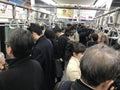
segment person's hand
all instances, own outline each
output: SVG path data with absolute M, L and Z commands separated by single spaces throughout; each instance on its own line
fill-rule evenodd
M 94 89 L 95 90 L 106 90 L 110 89 L 109 90 L 114 90 L 114 87 L 109 88 L 111 89 L 108 88 L 112 85 L 111 84 L 115 81 L 111 80 L 108 80 L 110 81 L 107 81 L 101 84 Z

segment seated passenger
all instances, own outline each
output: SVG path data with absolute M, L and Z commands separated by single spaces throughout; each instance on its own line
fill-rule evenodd
M 80 43 L 75 42 L 73 45 L 72 54 L 72 55 L 67 66 L 66 71 L 66 76 L 67 80 L 74 81 L 77 79 L 80 79 L 81 75 L 80 67 L 80 63 L 81 57 L 82 57 L 85 50 L 86 49 L 85 46 Z
M 0 90 L 43 90 L 42 87 L 42 79 L 43 77 L 42 72 L 43 74 L 42 69 L 39 63 L 39 62 L 36 61 L 31 59 L 30 56 L 31 50 L 33 46 L 34 42 L 33 38 L 30 32 L 26 30 L 18 29 L 14 29 L 16 30 L 12 30 L 8 39 L 8 43 L 6 43 L 6 48 L 7 54 L 8 54 L 10 58 L 9 61 L 10 61 L 8 70 L 1 72 L 0 73 Z

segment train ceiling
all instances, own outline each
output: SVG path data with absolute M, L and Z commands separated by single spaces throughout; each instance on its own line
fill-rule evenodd
M 55 3 L 60 4 L 74 4 L 87 5 L 92 5 L 98 0 L 53 0 Z M 41 0 L 35 0 L 35 3 L 38 4 L 43 4 L 43 1 Z
M 58 4 L 74 4 L 87 5 L 93 5 L 96 0 L 53 0 Z
M 93 5 L 99 0 L 53 0 L 55 3 L 60 4 L 70 4 L 83 5 Z M 112 5 L 112 6 L 116 6 L 116 7 L 120 6 L 120 0 L 113 0 Z M 44 5 L 45 3 L 41 0 L 35 0 L 35 4 L 37 4 Z M 26 1 L 28 0 L 23 0 Z

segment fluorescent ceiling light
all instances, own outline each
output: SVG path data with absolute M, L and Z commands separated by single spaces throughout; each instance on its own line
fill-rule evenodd
M 54 5 L 58 5 L 52 0 L 40 0 L 46 3 L 47 4 Z

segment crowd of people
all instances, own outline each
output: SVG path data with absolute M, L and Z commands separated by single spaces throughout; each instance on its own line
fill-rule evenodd
M 32 23 L 27 30 L 22 30 L 24 29 L 18 28 L 14 29 L 10 34 L 7 42 L 6 43 L 6 51 L 9 57 L 9 59 L 5 58 L 4 54 L 1 51 L 0 56 L 0 90 L 119 90 L 120 82 L 120 57 L 119 46 L 120 41 L 118 38 L 118 40 L 114 46 L 110 47 L 109 43 L 109 39 L 108 36 L 107 36 L 102 33 L 98 31 L 96 31 L 88 27 L 83 24 L 68 24 L 64 27 L 62 28 L 61 29 L 57 23 L 53 28 L 47 28 L 44 24 L 38 23 Z

